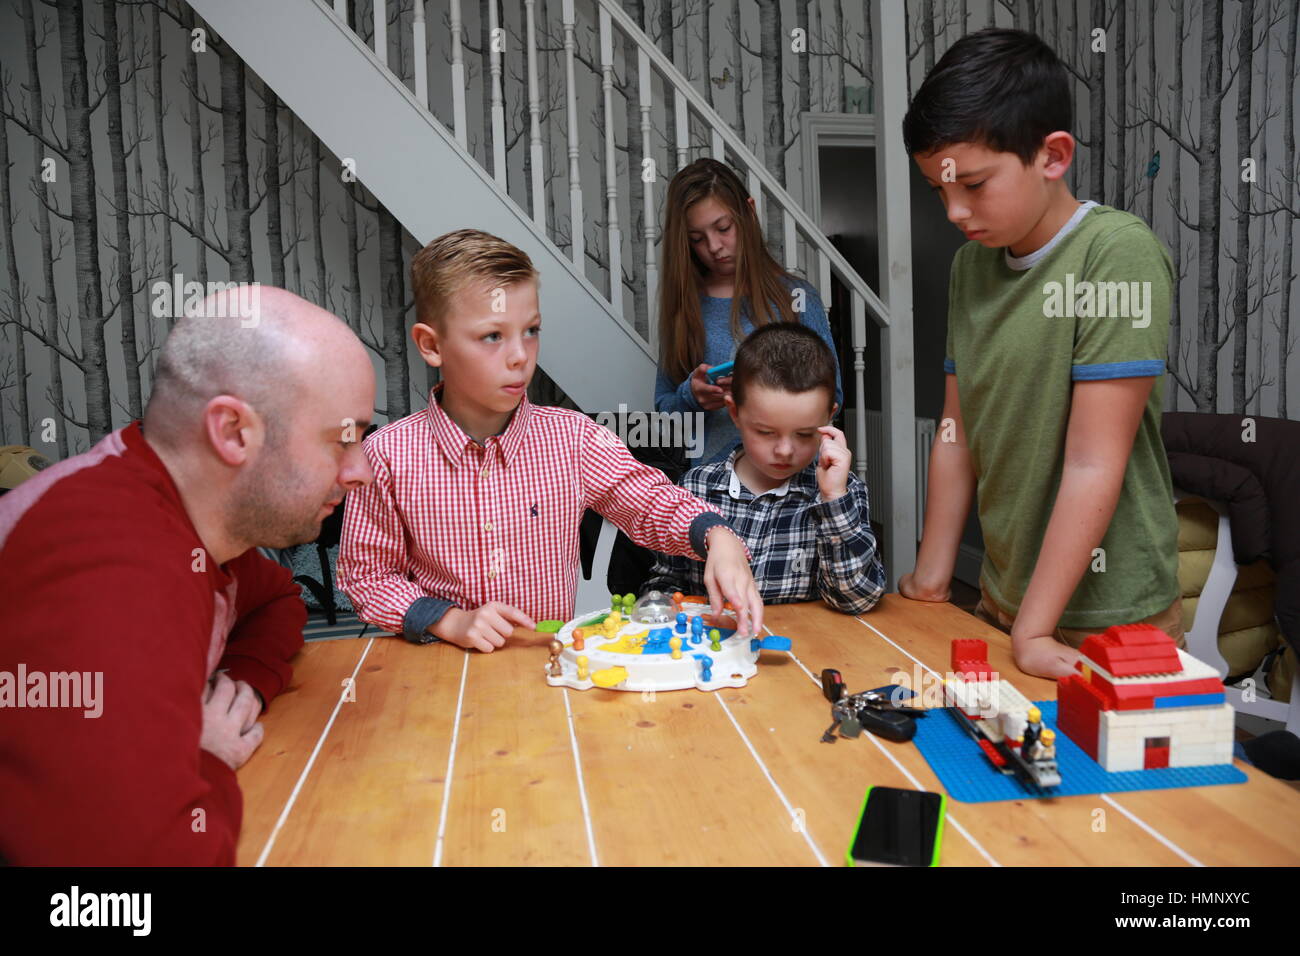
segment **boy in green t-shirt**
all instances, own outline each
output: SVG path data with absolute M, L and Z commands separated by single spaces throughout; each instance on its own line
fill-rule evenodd
M 946 601 L 960 539 L 975 491 L 985 543 L 979 615 L 1011 634 L 1016 664 L 1027 673 L 1053 678 L 1070 674 L 1083 638 L 1115 624 L 1150 621 L 1183 644 L 1177 568 L 1177 523 L 1160 426 L 1173 271 L 1167 252 L 1143 221 L 1123 211 L 1074 199 L 1064 178 L 1074 154 L 1067 74 L 1054 52 L 1035 35 L 991 28 L 966 36 L 951 47 L 919 88 L 902 125 L 907 149 L 945 205 L 948 217 L 971 241 L 958 250 L 951 266 L 944 415 L 932 453 L 924 530 L 915 570 L 900 580 L 900 593 L 915 600 Z

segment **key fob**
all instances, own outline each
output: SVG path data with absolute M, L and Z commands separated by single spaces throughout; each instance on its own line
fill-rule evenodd
M 845 686 L 843 678 L 838 670 L 827 668 L 822 671 L 821 680 L 824 696 L 833 704 L 838 702 L 845 695 Z
M 897 742 L 906 742 L 912 739 L 915 734 L 916 726 L 914 718 L 907 714 L 894 711 L 879 711 L 871 709 L 866 709 L 860 713 L 861 727 L 883 738 Z

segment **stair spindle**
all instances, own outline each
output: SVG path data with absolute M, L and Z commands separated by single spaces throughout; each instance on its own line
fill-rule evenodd
M 796 225 L 789 208 L 782 208 L 784 232 L 784 265 L 789 270 L 798 269 L 798 255 Z
M 657 350 L 657 308 L 658 274 L 655 247 L 658 232 L 656 218 L 655 187 L 658 175 L 652 151 L 652 133 L 651 116 L 653 104 L 650 62 L 645 48 L 638 46 L 638 97 L 642 138 L 642 161 L 640 170 L 633 172 L 641 175 L 643 181 L 644 211 L 645 283 L 647 303 L 648 333 L 647 339 L 653 352 Z
M 461 37 L 462 27 L 461 0 L 450 0 L 450 8 L 449 15 L 452 38 L 451 88 L 453 103 L 453 123 L 456 140 L 462 148 L 468 150 L 467 139 L 466 104 L 466 76 Z
M 576 48 L 574 0 L 563 0 L 562 9 L 566 71 L 566 109 L 568 124 L 568 147 L 570 188 L 571 256 L 580 274 L 585 275 L 585 238 L 582 194 L 580 178 L 580 161 L 574 55 Z
M 387 33 L 386 35 L 387 21 L 385 0 L 373 0 L 374 38 L 374 50 L 381 63 L 386 67 L 388 62 Z
M 606 180 L 609 287 L 609 302 L 618 318 L 624 315 L 621 258 L 621 232 L 619 227 L 615 127 L 613 104 L 614 81 L 613 76 L 613 47 L 610 12 L 602 5 L 599 12 L 599 23 L 601 54 Z
M 546 212 L 545 169 L 540 128 L 540 107 L 537 60 L 535 12 L 536 0 L 525 0 L 527 57 L 530 125 L 530 157 L 532 196 L 532 216 L 535 223 L 545 232 L 546 228 Z
M 866 300 L 856 289 L 852 294 L 852 314 L 851 319 L 855 382 L 857 391 L 857 409 L 854 445 L 855 455 L 855 470 L 859 477 L 865 479 L 867 466 L 865 454 L 867 448 L 865 398 L 865 365 L 864 354 L 866 343 Z M 891 330 L 883 329 L 882 335 L 891 335 Z M 889 515 L 888 510 L 881 510 L 881 515 Z M 875 494 L 880 497 L 878 490 Z
M 503 189 L 507 188 L 506 154 L 504 108 L 502 92 L 502 55 L 505 45 L 505 32 L 499 25 L 497 0 L 489 0 L 489 11 L 491 94 L 491 116 L 492 128 L 493 170 L 494 179 Z
M 415 91 L 418 102 L 427 110 L 429 106 L 426 49 L 427 51 L 426 36 L 425 0 L 414 0 L 413 39 L 412 53 L 414 65 L 414 77 Z
M 679 87 L 674 87 L 674 107 L 676 134 L 677 168 L 681 169 L 689 163 L 689 117 L 687 100 L 683 90 Z

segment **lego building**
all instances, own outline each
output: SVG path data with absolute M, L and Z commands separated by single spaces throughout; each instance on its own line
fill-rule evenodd
M 1108 771 L 1119 771 L 1231 763 L 1234 709 L 1226 702 L 1222 683 L 1215 669 L 1179 649 L 1171 638 L 1153 626 L 1136 624 L 1111 627 L 1102 634 L 1089 636 L 1080 649 L 1079 673 L 1058 681 L 1057 727 Z

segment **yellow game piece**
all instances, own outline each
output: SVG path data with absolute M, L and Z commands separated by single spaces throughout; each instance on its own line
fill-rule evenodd
M 578 680 L 583 681 L 588 680 L 588 658 L 585 656 L 578 656 L 576 661 L 577 667 L 577 674 Z
M 674 636 L 670 639 L 669 644 L 671 651 L 671 656 L 674 660 L 682 658 L 681 649 L 682 643 L 680 637 Z
M 596 686 L 611 688 L 616 686 L 626 680 L 628 675 L 627 669 L 621 665 L 596 671 L 591 674 L 591 679 Z

